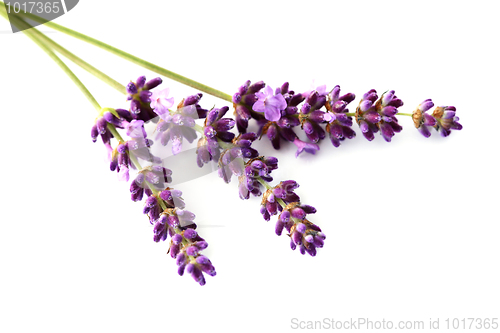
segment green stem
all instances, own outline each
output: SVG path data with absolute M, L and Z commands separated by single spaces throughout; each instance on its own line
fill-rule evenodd
M 35 28 L 30 28 L 31 26 L 22 20 L 11 16 L 14 25 L 23 30 L 23 33 L 27 35 L 31 39 L 52 58 L 71 79 L 88 99 L 97 111 L 99 113 L 101 113 L 102 109 L 98 103 L 82 82 L 78 78 L 66 65 L 51 49 L 44 44 L 42 40 L 38 38 L 42 33 L 34 33 Z M 124 141 L 120 134 L 113 125 L 109 124 L 107 126 L 108 129 L 118 141 Z M 135 156 L 131 155 L 131 161 L 138 170 L 142 168 Z M 0 14 L 6 18 L 7 18 L 3 3 L 0 4 Z M 125 89 L 123 86 L 122 92 L 125 93 Z
M 52 22 L 47 22 L 43 19 L 30 13 L 25 13 L 21 11 L 18 15 L 24 16 L 32 20 L 43 24 L 48 27 L 64 33 L 105 50 L 109 52 L 125 59 L 142 67 L 181 83 L 219 98 L 232 103 L 232 96 L 208 86 L 173 72 L 121 50 L 103 42 L 78 32 Z
M 12 23 L 20 29 L 26 29 L 22 31 L 26 35 L 34 42 L 45 52 L 53 59 L 56 63 L 70 78 L 85 96 L 97 111 L 101 113 L 101 107 L 92 95 L 85 86 L 64 62 L 33 33 L 27 24 L 23 21 L 12 17 Z M 8 17 L 2 2 L 0 6 L 0 15 L 1 15 L 8 20 Z
M 126 94 L 126 87 L 121 84 L 104 73 L 83 60 L 60 45 L 42 33 L 25 21 L 18 17 L 14 15 L 11 17 L 17 17 L 13 20 L 19 20 L 16 22 L 24 22 L 23 24 L 27 27 L 29 27 L 30 32 L 46 45 L 52 49 L 58 52 L 69 60 L 73 62 L 91 74 L 95 76 L 109 85 L 120 92 Z

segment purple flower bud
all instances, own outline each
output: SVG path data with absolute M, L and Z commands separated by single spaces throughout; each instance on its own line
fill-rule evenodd
M 174 234 L 176 235 L 172 236 L 172 240 L 174 244 L 181 244 L 181 243 L 183 239 L 182 235 L 178 234 Z
M 190 256 L 196 256 L 198 253 L 198 249 L 194 246 L 188 246 L 186 249 L 186 254 Z
M 139 98 L 140 98 L 142 102 L 146 103 L 150 103 L 151 101 L 150 96 L 153 94 L 149 91 L 141 91 L 139 94 Z
M 383 94 L 382 98 L 381 96 L 382 101 L 382 105 L 386 106 L 387 105 L 391 102 L 394 97 L 395 90 L 394 92 L 394 89 Z
M 133 95 L 137 93 L 138 92 L 137 87 L 134 82 L 129 82 L 126 87 L 127 93 Z
M 185 254 L 182 252 L 180 253 L 179 254 L 176 259 L 176 264 L 179 266 L 185 263 L 186 259 L 187 259 Z
M 184 237 L 187 239 L 191 239 L 195 238 L 198 234 L 197 233 L 194 229 L 189 228 L 184 231 Z
M 296 231 L 302 234 L 306 231 L 307 228 L 305 224 L 301 223 L 298 223 L 296 227 Z
M 302 244 L 302 233 L 301 233 L 296 230 L 291 234 L 291 237 L 293 241 L 296 245 L 298 245 Z
M 279 236 L 281 235 L 285 224 L 281 219 L 278 219 L 276 223 L 275 229 L 275 233 Z
M 146 81 L 146 77 L 145 76 L 141 76 L 136 80 L 136 84 L 138 88 L 143 88 Z
M 91 129 L 91 137 L 93 142 L 96 142 L 98 135 L 99 137 L 99 132 L 97 128 L 97 125 L 93 125 Z
M 150 90 L 155 88 L 161 84 L 162 83 L 162 79 L 159 77 L 149 80 L 144 86 L 145 91 L 146 90 Z M 144 79 L 145 81 L 145 76 Z M 139 82 L 139 79 L 138 80 Z M 142 80 L 141 81 L 142 83 Z

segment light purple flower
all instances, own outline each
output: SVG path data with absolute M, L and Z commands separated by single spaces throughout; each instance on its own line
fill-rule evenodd
M 297 157 L 304 151 L 308 153 L 314 154 L 320 149 L 318 144 L 313 143 L 305 142 L 297 138 L 292 142 L 297 146 L 297 150 L 295 156 L 296 157 Z
M 170 90 L 169 88 L 166 88 L 162 90 L 157 90 L 153 91 L 151 97 L 150 96 L 151 101 L 150 105 L 153 109 L 155 113 L 159 115 L 162 119 L 167 120 L 163 118 L 165 115 L 169 115 L 169 110 L 174 104 L 174 97 L 168 97 Z
M 259 112 L 264 112 L 265 118 L 270 121 L 278 121 L 281 117 L 281 112 L 288 106 L 282 94 L 281 93 L 274 95 L 274 91 L 270 86 L 266 86 L 263 92 L 259 92 L 255 94 L 258 99 L 253 105 L 253 110 Z
M 138 138 L 143 139 L 147 137 L 147 135 L 143 126 L 145 121 L 141 120 L 132 120 L 126 127 L 127 135 L 132 138 Z

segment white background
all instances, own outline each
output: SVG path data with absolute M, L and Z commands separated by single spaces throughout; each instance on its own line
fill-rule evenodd
M 401 112 L 412 112 L 421 101 L 430 97 L 438 105 L 455 105 L 463 130 L 443 139 L 434 132 L 429 140 L 417 133 L 409 116 L 399 118 L 404 130 L 389 145 L 378 134 L 373 142 L 366 141 L 356 127 L 357 137 L 335 149 L 326 139 L 317 155 L 294 157 L 294 145 L 288 145 L 275 153 L 265 139 L 257 144 L 263 154 L 278 156 L 281 165 L 273 174 L 276 180 L 296 179 L 302 186 L 297 190 L 303 201 L 319 209 L 310 219 L 322 227 L 327 236 L 325 247 L 313 258 L 290 250 L 288 237 L 274 235 L 274 219 L 266 224 L 259 212 L 260 199 L 239 200 L 236 181 L 227 186 L 215 173 L 178 185 L 189 209 L 195 213 L 201 235 L 210 243 L 206 252 L 218 271 L 202 288 L 188 276 L 178 277 L 174 260 L 166 254 L 168 243 L 153 243 L 153 229 L 142 212 L 142 204 L 129 200 L 128 186 L 109 171 L 102 143 L 91 143 L 90 129 L 97 113 L 69 79 L 37 46 L 21 33 L 12 35 L 7 21 L 0 21 L 0 87 L 2 123 L 0 258 L 0 332 L 200 332 L 204 331 L 237 332 L 292 332 L 292 317 L 299 321 L 346 320 L 362 317 L 372 320 L 415 321 L 440 318 L 440 329 L 445 328 L 445 318 L 500 318 L 498 134 L 498 91 L 499 64 L 497 1 L 304 1 L 221 2 L 217 1 L 111 1 L 83 0 L 70 12 L 54 21 L 232 95 L 245 80 L 263 80 L 274 88 L 287 80 L 295 91 L 309 90 L 312 81 L 332 87 L 340 83 L 343 92 L 354 92 L 358 97 L 349 108 L 353 111 L 363 93 L 374 87 L 379 93 L 392 88 L 405 103 Z M 47 35 L 124 84 L 144 74 L 151 78 L 157 75 L 58 32 Z M 70 64 L 103 107 L 126 107 L 126 100 L 118 92 Z M 195 91 L 165 78 L 177 102 Z M 201 104 L 207 108 L 228 104 L 205 94 Z

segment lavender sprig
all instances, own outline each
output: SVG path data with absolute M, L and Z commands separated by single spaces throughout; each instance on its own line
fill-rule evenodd
M 299 196 L 293 192 L 299 186 L 296 182 L 291 180 L 282 182 L 272 188 L 268 183 L 274 181 L 270 173 L 278 168 L 278 160 L 274 157 L 259 156 L 258 151 L 251 146 L 257 137 L 255 133 L 250 132 L 239 135 L 229 143 L 227 139 L 231 137 L 228 133 L 236 123 L 226 118 L 220 128 L 223 134 L 217 139 L 217 132 L 212 125 L 217 121 L 221 121 L 225 118 L 218 117 L 219 109 L 213 109 L 208 114 L 204 127 L 198 130 L 203 135 L 199 142 L 203 143 L 197 150 L 199 167 L 203 166 L 203 162 L 218 157 L 218 174 L 226 183 L 230 182 L 232 175 L 238 176 L 238 186 L 240 199 L 249 199 L 250 195 L 258 197 L 262 196 L 261 211 L 265 220 L 269 221 L 271 216 L 281 212 L 275 228 L 277 235 L 281 235 L 283 228 L 286 228 L 291 239 L 291 249 L 299 248 L 302 254 L 308 253 L 312 256 L 316 256 L 316 248 L 322 247 L 325 236 L 319 227 L 306 219 L 306 214 L 316 213 L 315 207 L 301 204 Z M 210 153 L 204 157 L 199 157 L 206 152 Z
M 208 246 L 207 242 L 198 235 L 194 221 L 195 215 L 186 209 L 180 191 L 167 187 L 166 184 L 172 181 L 172 172 L 161 165 L 161 159 L 152 155 L 150 151 L 153 141 L 148 139 L 144 126 L 144 120 L 140 119 L 138 115 L 151 115 L 149 111 L 161 113 L 160 127 L 164 123 L 168 123 L 165 119 L 170 113 L 166 105 L 173 101 L 168 98 L 168 92 L 156 93 L 148 91 L 161 83 L 161 79 L 154 79 L 144 84 L 145 77 L 140 77 L 136 83 L 130 83 L 128 87 L 129 97 L 132 102 L 131 110 L 113 109 L 98 118 L 91 132 L 94 143 L 98 135 L 102 136 L 103 142 L 110 152 L 110 167 L 112 171 L 119 170 L 119 178 L 129 181 L 129 167 L 139 171 L 130 186 L 131 200 L 140 201 L 146 196 L 144 203 L 143 213 L 147 215 L 153 228 L 155 242 L 164 241 L 171 237 L 169 252 L 179 266 L 178 273 L 182 276 L 186 270 L 201 285 L 205 284 L 204 273 L 212 276 L 216 274 L 214 267 L 208 258 L 200 253 Z M 172 118 L 178 117 L 182 120 L 171 122 L 180 128 L 186 121 L 187 115 L 184 113 L 187 107 L 197 114 L 196 118 L 204 116 L 206 111 L 197 104 L 202 95 L 198 94 L 187 98 L 179 104 L 178 111 Z M 117 131 L 115 127 L 123 128 L 130 139 L 125 141 Z M 143 168 L 139 163 L 138 158 L 153 163 Z M 110 138 L 115 138 L 118 142 L 113 150 Z M 190 134 L 193 141 L 196 136 L 195 132 L 190 128 L 194 132 Z M 154 105 L 154 111 L 149 105 Z
M 415 125 L 427 138 L 431 133 L 426 128 L 430 126 L 435 128 L 444 136 L 448 136 L 452 130 L 459 130 L 463 127 L 458 122 L 454 107 L 443 107 L 434 111 L 432 116 L 423 113 L 428 109 L 423 110 L 418 108 L 413 114 L 400 113 L 397 109 L 403 105 L 402 100 L 396 97 L 394 90 L 387 91 L 379 98 L 376 91 L 372 89 L 363 95 L 355 113 L 350 113 L 346 106 L 356 98 L 352 92 L 340 96 L 340 86 L 336 86 L 328 93 L 325 85 L 298 95 L 290 89 L 287 82 L 273 92 L 271 88 L 260 81 L 254 84 L 247 80 L 233 96 L 233 104 L 235 109 L 236 121 L 239 133 L 245 133 L 250 119 L 255 119 L 260 128 L 258 134 L 267 136 L 275 149 L 280 149 L 280 140 L 292 142 L 297 146 L 296 157 L 304 151 L 313 154 L 319 150 L 319 142 L 325 138 L 327 133 L 333 146 L 338 147 L 343 140 L 355 138 L 356 134 L 352 128 L 353 122 L 353 116 L 359 126 L 364 137 L 370 141 L 374 139 L 374 134 L 380 132 L 385 141 L 390 142 L 395 134 L 400 132 L 402 128 L 397 119 L 397 115 L 413 116 Z M 308 141 L 301 140 L 294 130 L 299 126 L 303 130 Z M 430 100 L 425 100 L 421 106 L 425 108 Z

